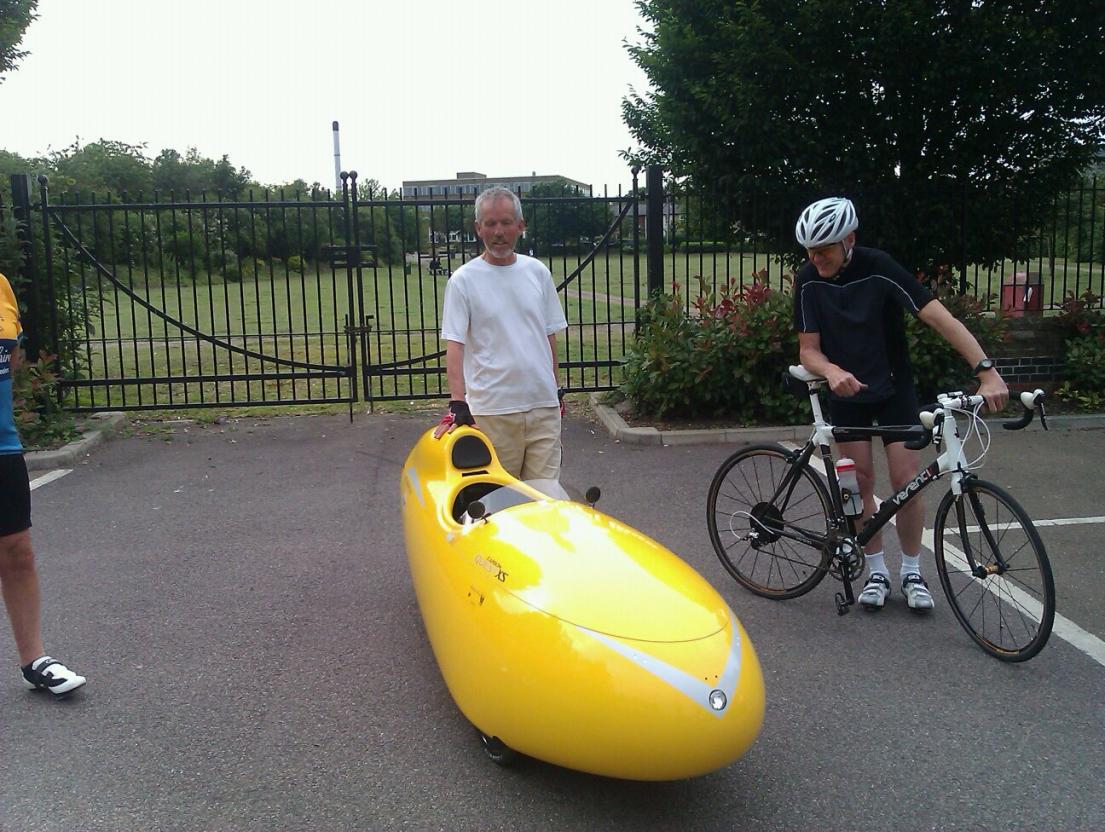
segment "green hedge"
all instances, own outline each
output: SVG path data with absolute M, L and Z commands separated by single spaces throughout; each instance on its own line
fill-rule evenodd
M 636 342 L 628 351 L 621 390 L 633 402 L 638 413 L 659 416 L 731 416 L 747 422 L 791 423 L 803 420 L 804 404 L 782 388 L 781 373 L 797 356 L 797 341 L 793 330 L 790 294 L 770 289 L 761 273 L 752 285 L 742 290 L 731 283 L 718 293 L 709 292 L 703 282 L 689 314 L 677 284 L 675 294 L 657 296 L 644 308 Z
M 770 289 L 766 272 L 755 275 L 753 284 L 743 289 L 731 284 L 714 293 L 700 280 L 698 296 L 688 305 L 676 284 L 674 293 L 654 297 L 642 311 L 636 341 L 627 353 L 621 392 L 631 401 L 637 413 L 644 416 L 696 418 L 725 417 L 744 424 L 794 424 L 809 421 L 808 403 L 786 392 L 780 379 L 787 366 L 797 362 L 798 340 L 793 330 L 792 293 Z M 970 369 L 959 355 L 933 329 L 907 315 L 907 337 L 915 370 L 916 382 L 922 402 L 932 400 L 936 392 L 965 388 L 972 380 Z M 919 275 L 990 353 L 1005 338 L 1005 320 L 984 314 L 982 302 L 969 295 L 954 295 L 950 272 L 944 268 L 932 279 Z
M 729 249 L 729 245 L 723 241 L 700 240 L 689 240 L 685 241 L 679 241 L 675 247 L 676 250 L 687 254 L 724 252 Z
M 13 412 L 17 429 L 24 447 L 28 449 L 49 448 L 62 445 L 76 437 L 76 423 L 72 416 L 64 410 L 57 396 L 56 356 L 42 353 L 37 360 L 24 359 L 12 375 Z
M 1105 311 L 1101 306 L 1101 299 L 1088 289 L 1080 297 L 1069 295 L 1063 305 L 1057 323 L 1064 335 L 1064 382 L 1058 391 L 1059 397 L 1080 410 L 1101 410 L 1105 405 Z

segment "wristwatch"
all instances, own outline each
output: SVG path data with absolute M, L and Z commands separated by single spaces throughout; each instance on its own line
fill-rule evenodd
M 992 359 L 988 358 L 984 358 L 978 362 L 974 369 L 974 374 L 977 375 L 985 371 L 991 370 L 996 368 L 996 362 Z

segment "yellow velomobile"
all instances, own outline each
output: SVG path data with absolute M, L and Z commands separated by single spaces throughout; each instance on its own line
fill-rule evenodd
M 537 487 L 513 478 L 502 469 L 484 433 L 462 427 L 436 440 L 429 430 L 415 446 L 404 465 L 401 488 L 405 537 L 413 582 L 430 642 L 446 684 L 463 715 L 479 730 L 490 758 L 504 763 L 516 752 L 579 771 L 635 780 L 669 780 L 698 776 L 731 763 L 748 749 L 760 731 L 765 710 L 762 671 L 747 634 L 727 604 L 695 570 L 655 541 L 584 503 L 570 501 L 554 482 Z

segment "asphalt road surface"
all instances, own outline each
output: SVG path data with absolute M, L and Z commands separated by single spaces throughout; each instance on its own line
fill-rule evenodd
M 112 441 L 67 475 L 42 485 L 33 494 L 34 537 L 44 587 L 47 647 L 90 678 L 85 689 L 65 702 L 23 689 L 9 636 L 0 636 L 9 671 L 0 675 L 0 829 L 9 832 L 109 830 L 266 830 L 727 830 L 860 829 L 927 830 L 1097 830 L 1105 826 L 1105 667 L 1101 659 L 1056 635 L 1038 657 L 1022 665 L 1000 664 L 973 645 L 943 601 L 929 554 L 924 562 L 939 605 L 931 617 L 911 616 L 897 592 L 883 613 L 836 616 L 830 579 L 804 598 L 782 603 L 753 597 L 729 579 L 712 553 L 705 527 L 705 498 L 712 472 L 735 446 L 647 447 L 616 444 L 599 426 L 575 417 L 566 423 L 566 482 L 603 487 L 600 507 L 677 551 L 718 588 L 744 622 L 765 669 L 767 716 L 761 736 L 745 757 L 717 773 L 690 781 L 647 785 L 593 777 L 525 759 L 509 770 L 490 764 L 444 686 L 425 636 L 407 569 L 398 504 L 400 467 L 428 417 L 357 415 L 250 420 Z M 1038 520 L 1103 515 L 1102 430 L 1057 430 L 1044 434 L 1036 426 L 1020 434 L 997 433 L 983 475 L 1009 488 Z M 1099 641 L 1105 638 L 1105 569 L 1100 522 L 1041 527 L 1055 567 L 1060 614 Z

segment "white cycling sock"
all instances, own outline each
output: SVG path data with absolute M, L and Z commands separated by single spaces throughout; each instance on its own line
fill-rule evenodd
M 902 558 L 902 562 L 900 576 L 903 580 L 909 574 L 920 574 L 920 555 L 907 555 L 903 553 Z
M 880 551 L 873 553 L 865 553 L 866 562 L 869 568 L 869 575 L 876 573 L 880 573 L 888 577 L 888 572 L 885 564 L 884 555 L 884 551 Z

